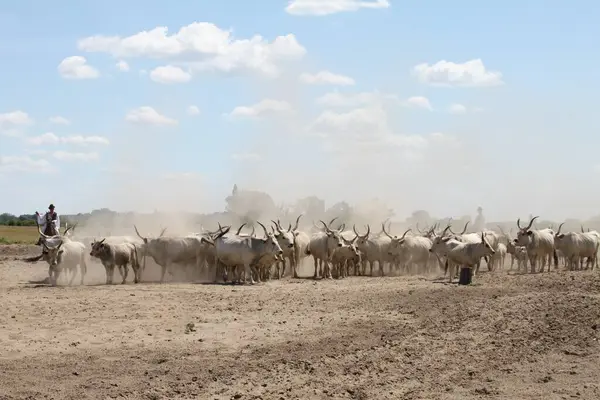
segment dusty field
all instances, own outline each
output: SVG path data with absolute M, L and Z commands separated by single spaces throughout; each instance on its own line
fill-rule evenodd
M 104 281 L 104 269 L 98 264 L 91 265 L 88 286 L 51 288 L 34 282 L 45 279 L 48 269 L 42 262 L 32 266 L 13 259 L 38 252 L 35 246 L 0 246 L 0 399 L 192 399 L 341 399 L 600 399 L 600 355 L 598 343 L 600 320 L 600 280 L 596 272 L 543 274 L 534 276 L 482 275 L 472 287 L 450 286 L 425 277 L 391 278 L 351 278 L 338 281 L 286 280 L 251 286 L 183 284 L 96 285 Z

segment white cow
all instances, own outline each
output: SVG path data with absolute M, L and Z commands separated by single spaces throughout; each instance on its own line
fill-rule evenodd
M 517 225 L 518 229 L 516 241 L 515 243 L 520 246 L 525 246 L 527 249 L 532 274 L 535 273 L 536 265 L 539 260 L 541 267 L 541 272 L 543 272 L 547 261 L 548 267 L 548 271 L 550 271 L 551 261 L 554 255 L 555 268 L 558 264 L 558 260 L 554 244 L 554 238 L 555 234 L 553 230 L 549 228 L 538 230 L 531 230 L 533 223 L 539 216 L 534 216 L 526 227 L 520 227 L 520 219 L 517 220 Z
M 128 266 L 130 263 L 134 273 L 134 283 L 139 283 L 141 279 L 141 274 L 136 245 L 131 243 L 119 243 L 117 244 L 106 242 L 107 237 L 99 241 L 94 241 L 91 246 L 90 256 L 100 259 L 106 271 L 106 284 L 112 284 L 114 275 L 115 266 L 117 266 L 122 279 L 122 284 L 125 284 L 128 274 Z
M 430 252 L 446 257 L 448 261 L 449 273 L 449 279 L 451 283 L 455 274 L 455 267 L 465 267 L 474 269 L 482 257 L 492 257 L 496 252 L 488 242 L 485 235 L 482 231 L 480 234 L 480 241 L 476 243 L 470 242 L 461 242 L 451 237 L 441 237 L 434 241 L 432 246 Z
M 429 251 L 432 245 L 432 241 L 428 238 L 423 236 L 406 236 L 412 229 L 407 229 L 401 237 L 396 236 L 392 236 L 385 230 L 385 226 L 382 225 L 384 234 L 391 240 L 388 249 L 388 254 L 395 257 L 405 260 L 407 263 L 416 265 L 419 271 L 423 273 L 427 271 L 431 255 Z
M 74 279 L 77 272 L 77 267 L 79 267 L 81 278 L 80 284 L 83 285 L 85 276 L 87 271 L 86 256 L 86 249 L 83 243 L 70 240 L 68 237 L 63 237 L 60 243 L 56 245 L 48 245 L 46 241 L 42 239 L 42 245 L 44 249 L 45 253 L 44 257 L 49 266 L 49 278 L 50 282 L 53 286 L 57 285 L 58 280 L 62 271 L 64 270 L 70 273 L 69 285 L 72 285 Z
M 283 252 L 273 234 L 270 234 L 262 223 L 258 222 L 263 229 L 265 237 L 261 238 L 240 236 L 236 234 L 228 235 L 230 227 L 218 234 L 213 243 L 216 251 L 217 260 L 225 266 L 231 268 L 243 267 L 244 276 L 243 280 L 246 281 L 246 277 L 250 275 L 250 283 L 254 285 L 254 275 L 259 282 L 260 279 L 257 267 L 263 258 L 268 258 L 271 264 L 276 261 L 282 256 Z
M 389 246 L 391 242 L 390 238 L 382 233 L 381 235 L 370 237 L 370 227 L 368 224 L 366 234 L 361 236 L 356 230 L 356 226 L 353 226 L 353 230 L 357 237 L 356 245 L 363 255 L 362 261 L 363 267 L 362 269 L 363 275 L 366 271 L 366 264 L 369 263 L 370 270 L 370 274 L 372 277 L 374 263 L 377 262 L 378 264 L 380 275 L 384 276 L 384 263 L 391 260 L 389 253 Z
M 465 234 L 470 221 L 467 221 L 464 227 L 462 232 L 459 234 L 455 234 L 450 228 L 449 230 L 454 236 L 456 240 L 467 243 L 480 243 L 480 236 L 481 232 L 477 232 Z M 496 252 L 499 242 L 500 244 L 499 237 L 494 231 L 488 230 L 481 231 L 484 233 L 487 241 L 492 247 Z M 487 256 L 483 257 L 486 261 L 489 271 L 493 271 L 494 267 L 493 261 Z M 474 274 L 475 276 L 479 271 L 481 262 L 481 258 L 475 269 Z
M 166 227 L 158 238 L 146 238 L 141 236 L 135 225 L 134 226 L 135 232 L 144 243 L 143 248 L 144 255 L 152 257 L 157 264 L 161 267 L 161 276 L 160 283 L 164 282 L 164 276 L 170 265 L 174 263 L 186 264 L 192 261 L 194 261 L 198 270 L 202 267 L 203 256 L 208 246 L 213 244 L 202 236 L 163 237 Z
M 564 224 L 564 222 L 559 225 L 559 227 L 554 237 L 554 242 L 555 248 L 560 249 L 567 261 L 567 266 L 570 270 L 581 269 L 582 265 L 583 259 L 587 257 L 587 266 L 588 268 L 591 260 L 593 267 L 600 243 L 600 239 L 595 233 L 581 233 L 573 232 L 561 233 L 561 229 Z
M 315 269 L 313 277 L 315 280 L 319 274 L 324 278 L 326 277 L 331 278 L 331 273 L 329 265 L 331 261 L 332 256 L 335 249 L 344 245 L 340 235 L 340 230 L 333 230 L 324 222 L 320 220 L 324 227 L 324 231 L 317 232 L 312 235 L 305 251 L 306 255 L 312 255 L 314 259 L 314 267 Z M 337 218 L 335 218 L 330 221 L 330 225 Z

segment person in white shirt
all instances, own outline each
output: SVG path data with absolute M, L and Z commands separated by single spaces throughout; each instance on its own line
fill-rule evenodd
M 485 219 L 482 213 L 482 208 L 478 206 L 477 210 L 478 214 L 475 220 L 473 228 L 474 228 L 475 232 L 480 232 L 484 230 L 485 228 Z
M 51 236 L 58 235 L 60 228 L 60 218 L 57 212 L 55 212 L 55 207 L 52 203 L 48 206 L 49 211 L 42 215 L 36 211 L 35 213 L 37 220 L 38 225 L 39 225 L 41 230 L 44 235 Z M 41 238 L 37 244 L 41 246 Z

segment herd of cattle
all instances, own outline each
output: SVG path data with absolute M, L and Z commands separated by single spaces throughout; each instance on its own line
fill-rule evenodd
M 220 227 L 215 231 L 206 231 L 180 236 L 165 236 L 165 229 L 156 237 L 143 237 L 134 224 L 136 236 L 110 236 L 97 240 L 91 237 L 76 237 L 73 227 L 68 227 L 62 235 L 47 236 L 38 228 L 43 254 L 28 261 L 45 260 L 49 266 L 49 282 L 55 286 L 62 271 L 70 275 L 69 286 L 74 281 L 78 266 L 83 285 L 90 257 L 98 259 L 106 269 L 106 283 L 111 285 L 116 266 L 125 284 L 131 266 L 136 284 L 141 281 L 148 256 L 161 267 L 161 283 L 172 265 L 192 265 L 194 271 L 225 281 L 253 283 L 286 276 L 286 265 L 291 276 L 297 277 L 298 266 L 307 256 L 314 259 L 314 278 L 341 278 L 351 275 L 367 275 L 373 275 L 375 262 L 380 276 L 389 273 L 432 273 L 444 271 L 452 282 L 460 267 L 470 268 L 476 276 L 483 258 L 486 262 L 489 271 L 504 267 L 506 255 L 511 256 L 510 269 L 516 261 L 518 269 L 527 272 L 528 260 L 531 272 L 551 270 L 552 260 L 556 269 L 560 261 L 571 270 L 586 268 L 595 268 L 600 241 L 600 233 L 595 231 L 561 233 L 562 223 L 558 229 L 532 229 L 536 216 L 525 227 L 517 220 L 517 234 L 514 238 L 499 227 L 499 232 L 488 230 L 466 234 L 468 222 L 461 233 L 453 233 L 450 223 L 440 231 L 437 224 L 423 231 L 408 229 L 400 236 L 391 235 L 385 221 L 380 232 L 374 234 L 368 224 L 364 233 L 358 232 L 355 226 L 347 231 L 344 224 L 335 229 L 332 225 L 337 217 L 327 223 L 320 219 L 321 226 L 312 225 L 308 230 L 299 230 L 300 215 L 286 230 L 279 221 L 272 221 L 271 232 L 261 222 L 262 234 L 257 236 L 253 227 L 251 233 L 242 233 L 245 223 L 234 232 L 231 226 Z

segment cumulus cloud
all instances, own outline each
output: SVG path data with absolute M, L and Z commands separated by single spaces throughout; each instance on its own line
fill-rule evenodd
M 398 96 L 388 94 L 384 94 L 377 91 L 371 92 L 351 93 L 329 92 L 316 99 L 317 104 L 324 107 L 359 107 L 367 104 L 391 102 L 398 102 Z
M 7 136 L 19 136 L 22 129 L 28 126 L 33 125 L 34 121 L 26 112 L 19 110 L 4 113 L 0 113 L 0 134 Z
M 236 161 L 256 161 L 261 159 L 260 155 L 259 155 L 255 153 L 236 153 L 231 155 L 231 158 Z
M 59 73 L 63 78 L 68 79 L 75 79 L 79 80 L 84 79 L 94 79 L 99 78 L 100 74 L 98 70 L 88 64 L 86 58 L 82 56 L 71 56 L 67 57 L 61 61 L 57 68 Z
M 49 122 L 53 124 L 62 125 L 70 125 L 71 122 L 66 118 L 61 116 L 54 116 L 49 118 Z
M 197 106 L 193 105 L 191 105 L 187 107 L 187 114 L 193 116 L 198 115 L 200 114 L 200 110 Z
M 414 97 L 409 97 L 406 101 L 406 105 L 413 107 L 419 108 L 423 108 L 431 111 L 433 108 L 430 103 L 430 102 L 426 97 L 420 96 L 412 96 Z
M 448 112 L 452 114 L 465 114 L 467 111 L 467 107 L 461 104 L 455 103 L 453 104 L 451 104 L 448 109 Z
M 290 111 L 292 109 L 290 104 L 284 101 L 275 100 L 271 99 L 265 99 L 253 105 L 249 106 L 239 106 L 234 108 L 228 116 L 235 117 L 243 117 L 256 118 L 266 114 L 272 114 Z
M 474 59 L 463 63 L 456 63 L 444 60 L 439 61 L 434 64 L 422 63 L 413 67 L 412 72 L 420 82 L 434 86 L 486 87 L 499 86 L 504 84 L 501 72 L 487 70 L 481 59 Z
M 119 58 L 128 58 L 139 57 L 157 59 L 167 59 L 183 62 L 195 70 L 203 71 L 210 70 L 229 72 L 244 70 L 250 70 L 272 75 L 279 73 L 279 64 L 284 61 L 302 58 L 306 53 L 306 49 L 299 43 L 293 34 L 278 36 L 270 42 L 258 34 L 248 39 L 235 39 L 231 30 L 225 30 L 212 23 L 206 22 L 196 22 L 180 28 L 178 32 L 169 35 L 167 26 L 160 26 L 148 31 L 143 31 L 127 37 L 98 35 L 80 39 L 77 44 L 79 51 L 107 53 Z
M 355 81 L 350 77 L 333 73 L 328 71 L 321 71 L 315 74 L 309 74 L 307 73 L 301 74 L 299 78 L 302 83 L 316 85 L 323 84 L 343 86 L 350 86 L 355 85 Z
M 123 72 L 127 72 L 130 70 L 130 66 L 129 65 L 126 61 L 122 60 L 121 60 L 116 63 L 116 66 L 119 70 Z
M 390 4 L 389 0 L 377 0 L 373 1 L 357 0 L 290 0 L 285 10 L 289 14 L 300 16 L 323 16 L 343 12 L 354 12 L 363 9 L 382 9 L 389 8 Z
M 155 82 L 164 84 L 177 83 L 185 83 L 191 81 L 191 74 L 178 67 L 170 65 L 165 66 L 161 66 L 154 69 L 150 72 L 150 79 Z
M 104 137 L 98 136 L 90 136 L 74 135 L 70 136 L 60 137 L 51 132 L 48 132 L 41 135 L 34 137 L 28 138 L 26 140 L 28 144 L 36 146 L 48 144 L 69 144 L 85 146 L 86 145 L 109 145 L 110 143 L 108 139 Z
M 51 154 L 56 159 L 62 161 L 73 161 L 86 162 L 99 161 L 99 154 L 96 152 L 74 152 L 60 151 L 56 151 Z
M 161 114 L 156 110 L 149 106 L 142 106 L 135 109 L 129 111 L 126 115 L 125 119 L 126 121 L 138 124 L 159 125 L 174 125 L 178 124 L 178 121 L 174 119 Z
M 46 159 L 35 159 L 29 156 L 0 156 L 0 174 L 7 173 L 27 172 L 50 173 L 57 171 Z

